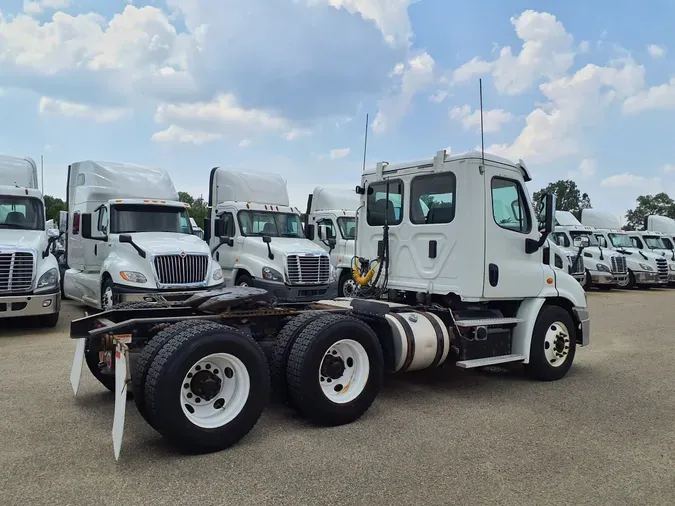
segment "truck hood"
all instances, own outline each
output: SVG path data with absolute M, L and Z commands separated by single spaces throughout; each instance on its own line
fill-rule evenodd
M 273 254 L 278 255 L 301 254 L 305 253 L 314 254 L 322 254 L 327 255 L 326 251 L 308 239 L 301 238 L 277 237 L 273 237 L 269 245 Z M 267 245 L 263 242 L 261 237 L 250 237 L 246 237 L 246 242 L 256 244 L 256 249 L 263 248 L 267 252 Z
M 617 248 L 612 251 L 619 253 L 625 250 L 628 254 L 627 259 L 642 261 L 644 261 L 646 256 L 646 260 L 655 260 L 659 258 L 664 258 L 661 254 L 652 253 L 651 251 L 647 251 L 641 250 L 637 248 Z
M 45 231 L 39 230 L 2 229 L 0 229 L 0 248 L 12 247 L 15 248 L 31 248 L 39 250 L 46 248 L 47 240 Z
M 154 232 L 130 233 L 134 242 L 140 247 L 150 254 L 164 254 L 179 253 L 183 251 L 186 253 L 206 253 L 210 255 L 210 251 L 208 246 L 205 241 L 194 235 L 176 233 Z

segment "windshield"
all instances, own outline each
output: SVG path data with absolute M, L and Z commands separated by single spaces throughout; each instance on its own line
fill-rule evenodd
M 178 233 L 192 235 L 193 231 L 190 223 L 187 209 L 178 207 L 141 204 L 120 204 L 112 206 L 111 221 L 111 233 L 158 232 Z
M 634 248 L 634 247 L 627 234 L 622 234 L 610 233 L 609 236 L 610 240 L 615 248 Z
M 304 238 L 300 218 L 297 214 L 285 213 L 279 213 L 260 211 L 241 211 L 237 214 L 242 235 L 249 236 L 260 236 L 283 237 Z
M 655 236 L 643 236 L 642 238 L 649 249 L 667 249 L 661 237 Z
M 341 217 L 336 220 L 340 229 L 342 237 L 347 240 L 353 240 L 355 237 L 355 233 L 356 219 L 353 217 Z
M 573 239 L 577 237 L 580 237 L 585 236 L 589 238 L 589 245 L 592 246 L 598 246 L 599 244 L 598 239 L 590 232 L 574 231 L 570 231 L 570 233 Z
M 672 242 L 669 238 L 663 237 L 661 239 L 666 249 L 670 250 L 675 249 Z
M 0 198 L 0 229 L 45 230 L 45 222 L 42 202 L 36 198 L 20 196 L 14 196 L 2 195 Z

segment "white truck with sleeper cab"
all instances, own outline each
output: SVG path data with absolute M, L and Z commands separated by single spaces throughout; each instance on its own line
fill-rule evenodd
M 667 260 L 669 269 L 668 280 L 669 285 L 675 284 L 675 251 L 673 248 L 673 244 L 666 234 L 660 232 L 647 230 L 635 231 L 628 232 L 629 237 L 634 246 L 638 249 L 645 251 L 649 251 L 662 256 Z
M 352 275 L 356 234 L 356 215 L 360 204 L 360 200 L 353 190 L 346 190 L 330 189 L 317 186 L 308 198 L 304 229 L 307 237 L 329 252 L 332 264 L 335 268 L 338 281 L 338 297 L 353 296 L 355 285 Z M 331 239 L 336 239 L 333 247 Z
M 590 246 L 583 250 L 584 279 L 583 283 L 585 290 L 595 286 L 602 290 L 609 290 L 619 285 L 627 283 L 628 275 L 625 256 L 606 248 L 603 248 L 595 235 L 593 227 L 582 225 L 571 212 L 563 211 L 556 211 L 556 224 L 553 234 L 554 239 L 558 245 L 567 248 L 571 247 L 578 238 L 586 237 Z
M 188 213 L 188 204 L 182 203 L 167 172 L 163 169 L 126 163 L 89 161 L 71 163 L 68 169 L 67 197 L 68 219 L 62 221 L 67 229 L 64 294 L 69 298 L 99 309 L 109 309 L 118 302 L 181 300 L 198 291 L 223 285 L 222 269 L 213 261 L 207 244 L 193 233 Z
M 18 317 L 34 317 L 42 326 L 53 327 L 58 323 L 61 299 L 59 271 L 56 258 L 51 254 L 52 245 L 60 235 L 57 229 L 47 227 L 43 195 L 38 186 L 37 167 L 32 159 L 4 155 L 0 155 L 0 319 Z
M 337 282 L 335 269 L 331 264 L 329 253 L 305 237 L 299 210 L 290 206 L 286 181 L 276 174 L 217 167 L 211 170 L 209 200 L 210 217 L 205 224 L 205 239 L 210 245 L 213 255 L 222 268 L 226 286 L 251 286 L 265 289 L 271 293 L 282 303 L 299 303 L 332 298 L 337 295 Z M 335 245 L 335 237 L 328 241 Z
M 581 224 L 595 228 L 594 234 L 598 240 L 600 246 L 622 254 L 626 260 L 628 276 L 625 281 L 617 281 L 618 287 L 627 289 L 635 287 L 646 289 L 655 286 L 660 286 L 668 284 L 668 262 L 662 255 L 640 250 L 633 245 L 627 232 L 622 230 L 619 218 L 613 214 L 592 209 L 585 209 L 581 211 Z
M 663 233 L 664 235 L 663 239 L 667 249 L 675 248 L 675 220 L 666 216 L 650 215 L 645 218 L 645 230 L 655 231 Z

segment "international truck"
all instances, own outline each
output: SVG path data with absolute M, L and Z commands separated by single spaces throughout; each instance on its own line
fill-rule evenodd
M 613 214 L 593 209 L 582 209 L 580 219 L 583 225 L 595 228 L 594 234 L 599 242 L 599 246 L 619 253 L 625 257 L 628 275 L 625 281 L 618 279 L 617 284 L 619 288 L 629 289 L 635 287 L 643 289 L 667 285 L 669 272 L 668 262 L 662 255 L 653 253 L 649 251 L 643 251 L 635 247 L 626 231 L 622 230 L 619 218 Z
M 338 281 L 338 297 L 354 297 L 356 287 L 352 274 L 356 234 L 356 215 L 360 204 L 360 200 L 353 190 L 344 190 L 330 189 L 317 186 L 308 197 L 304 228 L 307 238 L 314 241 L 318 245 L 329 252 L 332 264 L 335 268 Z M 335 239 L 336 245 L 332 245 L 331 239 Z
M 50 251 L 59 234 L 57 229 L 47 227 L 43 194 L 38 185 L 37 167 L 33 159 L 4 155 L 0 155 L 0 318 L 31 317 L 41 326 L 54 327 L 58 322 L 61 302 L 60 285 L 60 275 L 56 259 Z
M 556 211 L 556 224 L 553 235 L 557 244 L 565 248 L 573 247 L 575 241 L 580 238 L 587 238 L 589 246 L 584 249 L 582 257 L 583 261 L 584 273 L 583 285 L 586 290 L 594 286 L 602 290 L 610 290 L 620 285 L 625 285 L 628 279 L 628 271 L 625 257 L 617 252 L 602 247 L 595 234 L 595 229 L 581 224 L 573 214 L 567 211 Z
M 671 285 L 675 284 L 675 251 L 673 248 L 673 244 L 667 235 L 661 232 L 649 230 L 641 231 L 630 231 L 628 235 L 635 248 L 644 251 L 650 251 L 665 258 L 668 263 L 668 284 Z
M 226 286 L 239 286 L 263 288 L 273 294 L 280 302 L 295 303 L 334 298 L 337 294 L 336 271 L 327 252 L 304 236 L 300 210 L 290 206 L 286 180 L 276 174 L 216 167 L 212 169 L 210 177 L 209 206 L 210 214 L 205 226 L 206 230 L 205 240 L 209 243 L 214 256 L 222 268 Z M 334 247 L 336 243 L 335 237 L 327 240 Z
M 116 303 L 145 301 L 166 302 L 188 297 L 197 291 L 220 286 L 223 282 L 222 270 L 212 258 L 207 244 L 193 233 L 188 213 L 189 205 L 180 201 L 169 174 L 164 169 L 128 163 L 85 160 L 69 165 L 67 181 L 67 216 L 60 218 L 60 224 L 65 227 L 66 245 L 63 289 L 66 297 L 97 309 L 111 309 Z
M 364 173 L 357 191 L 365 213 L 358 218 L 356 280 L 370 298 L 342 298 L 319 300 L 303 304 L 280 304 L 268 290 L 241 285 L 196 294 L 178 305 L 121 307 L 72 321 L 70 336 L 77 341 L 70 382 L 77 395 L 86 349 L 98 350 L 116 372 L 115 411 L 112 434 L 115 458 L 119 458 L 123 438 L 127 391 L 133 392 L 134 404 L 145 420 L 170 443 L 188 454 L 220 451 L 240 441 L 255 426 L 272 393 L 317 426 L 332 426 L 353 423 L 369 410 L 381 389 L 384 375 L 448 366 L 468 369 L 500 364 L 524 368 L 532 378 L 543 381 L 561 380 L 571 368 L 578 347 L 590 344 L 590 317 L 583 288 L 566 272 L 551 266 L 547 239 L 553 228 L 556 196 L 548 194 L 542 201 L 542 213 L 536 214 L 524 183 L 531 178 L 524 164 L 474 153 L 450 156 L 442 150 L 434 159 L 399 165 L 380 164 Z M 416 293 L 406 303 L 386 299 L 389 287 Z M 287 210 L 284 204 L 267 204 L 274 212 Z

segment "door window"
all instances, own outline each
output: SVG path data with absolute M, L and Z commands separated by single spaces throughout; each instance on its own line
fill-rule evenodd
M 327 239 L 336 237 L 336 230 L 333 221 L 330 219 L 322 219 L 317 222 L 318 231 L 320 231 L 319 238 L 323 240 L 327 240 Z
M 451 172 L 421 176 L 413 179 L 411 183 L 410 216 L 411 222 L 415 224 L 438 224 L 449 223 L 454 219 L 455 207 L 456 176 Z
M 388 225 L 396 225 L 400 224 L 402 220 L 403 198 L 403 183 L 399 180 L 391 180 L 369 184 L 368 188 L 367 207 L 366 211 L 367 223 L 372 226 L 383 226 L 385 223 L 385 216 Z M 387 203 L 387 184 L 389 185 L 388 194 L 389 199 Z
M 643 249 L 643 245 L 641 240 L 637 237 L 634 236 L 630 238 L 631 242 L 634 247 L 639 249 Z
M 600 234 L 596 234 L 596 237 L 600 246 L 606 248 L 608 247 L 606 238 L 602 235 Z
M 225 237 L 234 237 L 235 235 L 234 217 L 232 213 L 228 212 L 225 212 L 219 217 L 223 220 L 224 224 Z
M 556 244 L 559 246 L 566 247 L 570 247 L 570 243 L 569 239 L 565 233 L 561 233 L 559 232 L 554 234 Z
M 492 196 L 493 217 L 497 225 L 508 230 L 512 230 L 521 233 L 529 233 L 531 229 L 531 218 L 522 188 L 518 181 L 498 177 L 494 177 L 491 184 Z
M 100 207 L 98 215 L 98 219 L 97 230 L 102 234 L 107 234 L 108 226 L 108 212 L 106 207 Z

